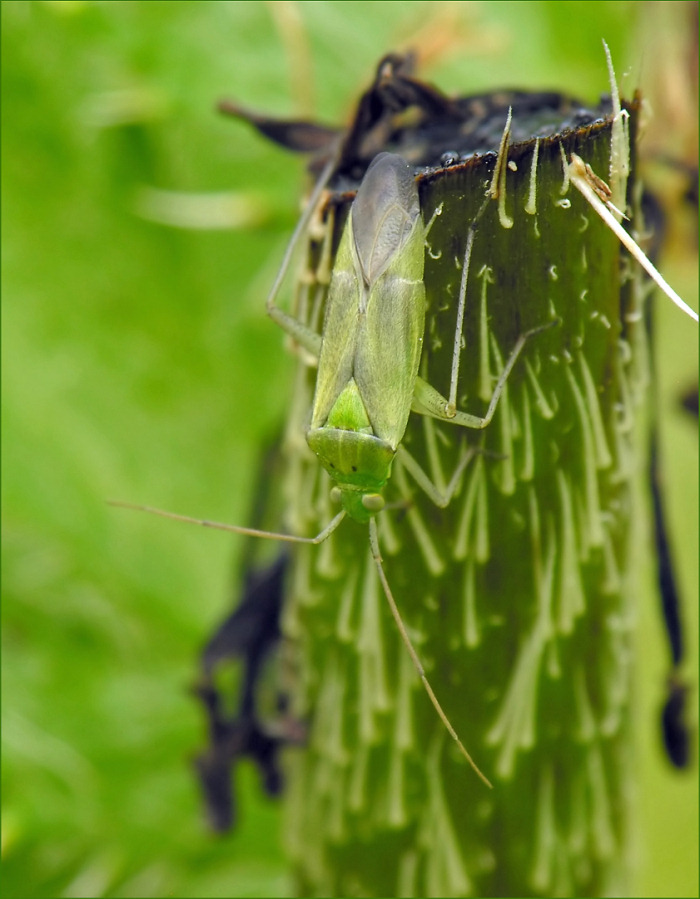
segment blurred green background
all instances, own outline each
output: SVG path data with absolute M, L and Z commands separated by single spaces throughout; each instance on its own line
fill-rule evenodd
M 230 604 L 240 543 L 222 535 L 111 508 L 103 500 L 114 497 L 244 524 L 261 445 L 283 418 L 292 363 L 264 310 L 264 299 L 296 217 L 304 163 L 265 143 L 243 125 L 215 115 L 214 104 L 222 95 L 276 115 L 316 114 L 328 122 L 344 122 L 383 52 L 416 45 L 429 57 L 421 73 L 452 94 L 501 87 L 563 89 L 593 102 L 608 87 L 601 37 L 609 42 L 624 94 L 641 84 L 655 108 L 642 149 L 696 161 L 695 3 L 584 2 L 410 3 L 377 2 L 2 2 L 3 420 L 3 897 L 264 896 L 290 894 L 280 839 L 280 807 L 262 798 L 254 770 L 239 770 L 240 825 L 229 837 L 214 838 L 206 828 L 188 761 L 205 739 L 200 712 L 188 694 L 198 649 Z M 697 896 L 697 774 L 675 775 L 660 755 L 656 718 L 665 669 L 665 647 L 652 593 L 640 595 L 639 724 L 635 854 L 639 864 L 638 896 Z M 693 421 L 679 409 L 678 394 L 697 381 L 697 329 L 666 303 L 659 302 L 659 349 L 667 496 L 681 582 L 686 594 L 693 683 L 697 689 L 697 440 Z M 673 240 L 661 264 L 670 280 L 697 309 L 694 220 L 677 202 L 678 178 L 651 170 L 666 198 Z

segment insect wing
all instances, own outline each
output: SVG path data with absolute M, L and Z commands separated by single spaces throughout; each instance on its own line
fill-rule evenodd
M 321 428 L 325 425 L 332 408 L 339 396 L 353 376 L 354 362 L 358 336 L 357 319 L 360 305 L 361 283 L 357 276 L 352 248 L 353 241 L 351 220 L 348 219 L 337 253 L 327 300 L 322 343 L 319 360 L 312 414 L 311 429 Z
M 365 284 L 370 292 L 390 264 L 398 257 L 402 257 L 406 245 L 411 238 L 416 221 L 421 216 L 417 186 L 410 168 L 404 159 L 394 154 L 381 153 L 373 161 L 367 170 L 352 208 L 351 215 L 356 259 Z
M 399 156 L 383 153 L 374 160 L 365 175 L 352 208 L 337 255 L 328 299 L 311 428 L 323 428 L 338 397 L 354 376 L 375 435 L 396 449 L 405 431 L 421 352 L 425 313 L 425 295 L 423 282 L 424 232 L 416 184 L 408 164 Z
M 371 287 L 366 314 L 360 319 L 355 362 L 355 378 L 375 434 L 396 449 L 403 437 L 411 407 L 420 358 L 425 324 L 425 289 L 423 279 L 424 228 L 419 214 L 414 222 L 409 238 L 395 255 L 384 272 Z

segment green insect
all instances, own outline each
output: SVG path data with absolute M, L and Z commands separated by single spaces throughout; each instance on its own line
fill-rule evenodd
M 297 237 L 305 228 L 331 172 L 330 163 L 319 180 L 295 233 L 267 302 L 268 314 L 303 347 L 318 359 L 318 372 L 307 442 L 334 483 L 331 495 L 343 508 L 317 536 L 311 538 L 268 532 L 196 519 L 142 506 L 135 507 L 179 520 L 262 538 L 316 545 L 327 539 L 346 516 L 361 524 L 368 524 L 370 549 L 389 606 L 403 640 L 432 703 L 452 738 L 481 780 L 492 786 L 467 752 L 433 692 L 403 622 L 384 571 L 379 546 L 376 516 L 386 505 L 382 492 L 389 479 L 396 456 L 437 506 L 447 507 L 472 452 L 466 451 L 443 494 L 401 443 L 411 411 L 472 429 L 484 429 L 491 420 L 508 377 L 528 337 L 542 328 L 527 332 L 518 339 L 497 382 L 486 414 L 481 417 L 456 410 L 460 350 L 468 272 L 475 225 L 470 230 L 464 256 L 458 304 L 449 399 L 418 376 L 425 326 L 424 245 L 427 231 L 422 219 L 417 186 L 410 167 L 400 156 L 382 152 L 372 161 L 357 192 L 339 246 L 328 293 L 323 331 L 320 335 L 274 304 Z

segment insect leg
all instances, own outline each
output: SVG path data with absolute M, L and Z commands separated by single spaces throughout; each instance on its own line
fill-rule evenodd
M 441 394 L 421 378 L 417 377 L 412 407 L 414 411 L 463 426 L 475 429 L 485 428 L 490 422 L 507 379 L 527 339 L 540 331 L 542 327 L 531 330 L 520 336 L 497 383 L 486 415 L 482 417 L 456 411 L 457 395 L 468 277 L 473 245 L 478 223 L 492 200 L 499 200 L 499 205 L 504 198 L 504 181 L 512 112 L 509 110 L 502 138 L 492 184 L 483 203 L 469 226 L 462 267 L 453 348 L 449 396 L 446 400 Z
M 423 379 L 417 376 L 412 407 L 413 411 L 430 416 L 444 422 L 474 429 L 483 429 L 491 422 L 507 380 L 527 340 L 533 336 L 555 325 L 556 320 L 530 330 L 519 337 L 497 381 L 486 413 L 483 417 L 455 410 L 454 405 Z
M 462 743 L 434 693 L 426 676 L 425 671 L 408 634 L 402 619 L 385 574 L 379 549 L 376 519 L 371 517 L 369 525 L 370 548 L 389 607 L 402 639 L 431 702 L 437 713 L 450 735 L 458 745 L 460 751 L 477 775 L 491 789 L 493 785 L 480 770 Z
M 477 447 L 467 447 L 458 463 L 450 480 L 444 490 L 440 489 L 428 475 L 423 468 L 405 447 L 401 445 L 398 450 L 397 454 L 400 461 L 416 483 L 438 508 L 445 508 L 450 504 L 466 466 L 478 451 Z
M 321 335 L 312 330 L 300 321 L 288 313 L 275 306 L 268 308 L 268 313 L 273 320 L 278 325 L 299 344 L 316 358 L 320 355 L 322 340 Z
M 269 315 L 280 327 L 309 352 L 318 358 L 322 342 L 321 335 L 314 331 L 305 324 L 276 305 L 276 298 L 288 269 L 295 249 L 303 234 L 307 230 L 312 217 L 318 208 L 321 197 L 336 166 L 337 150 L 331 156 L 318 179 L 307 204 L 294 230 L 276 277 L 266 301 L 266 308 Z
M 512 109 L 509 110 L 501 142 L 492 184 L 485 200 L 477 212 L 468 230 L 461 275 L 456 324 L 454 337 L 449 397 L 445 411 L 449 418 L 454 418 L 456 411 L 456 407 L 463 329 L 463 325 L 466 302 L 466 294 L 472 249 L 477 226 L 491 200 L 496 198 L 499 202 L 499 215 L 504 196 L 505 180 L 501 188 L 501 179 L 505 177 L 505 172 L 512 114 Z

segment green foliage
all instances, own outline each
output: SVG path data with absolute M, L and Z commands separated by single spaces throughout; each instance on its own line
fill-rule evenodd
M 299 12 L 322 118 L 341 120 L 382 53 L 410 37 L 420 46 L 419 25 L 439 37 L 438 16 L 458 11 L 466 43 L 429 75 L 447 91 L 472 92 L 500 86 L 553 87 L 593 97 L 607 89 L 600 37 L 607 38 L 620 71 L 643 55 L 632 43 L 634 23 L 645 3 L 584 3 L 410 4 L 345 2 L 282 4 L 203 2 L 15 2 L 2 8 L 3 170 L 3 689 L 3 896 L 171 896 L 277 895 L 289 889 L 277 838 L 278 810 L 261 799 L 253 771 L 240 771 L 240 827 L 231 837 L 214 842 L 205 829 L 187 760 L 203 739 L 202 724 L 189 693 L 196 650 L 227 609 L 232 549 L 230 538 L 111 510 L 103 500 L 120 497 L 243 524 L 260 440 L 275 429 L 286 407 L 290 367 L 279 334 L 263 315 L 263 299 L 296 214 L 302 165 L 212 111 L 223 94 L 274 114 L 297 113 L 282 14 Z M 671 776 L 662 765 L 655 726 L 665 662 L 652 597 L 639 598 L 644 652 L 639 720 L 643 774 L 639 789 L 646 878 L 639 891 L 647 895 L 688 895 L 695 886 L 696 791 L 688 777 Z M 660 313 L 661 389 L 669 427 L 665 448 L 682 585 L 692 598 L 697 571 L 693 543 L 683 545 L 695 523 L 693 433 L 677 410 L 677 393 L 696 372 L 695 338 L 675 310 Z M 167 227 L 148 218 L 162 216 L 238 222 L 234 230 Z M 186 204 L 183 193 L 234 192 L 233 202 Z M 693 266 L 680 259 L 674 286 L 693 284 Z

